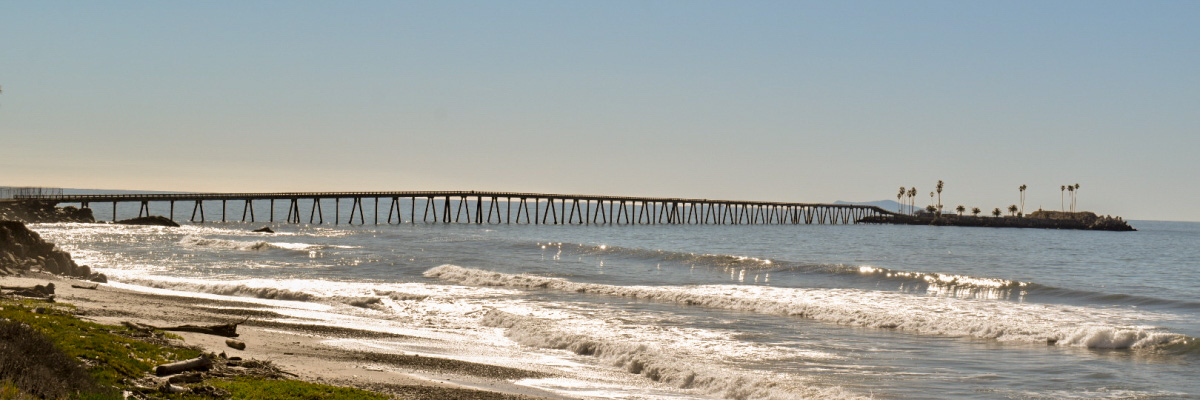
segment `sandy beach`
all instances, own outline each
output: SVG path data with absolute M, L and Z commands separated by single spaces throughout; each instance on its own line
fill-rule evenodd
M 349 350 L 327 344 L 340 339 L 363 339 L 393 341 L 428 341 L 432 339 L 361 330 L 350 327 L 335 327 L 275 321 L 283 316 L 258 303 L 176 296 L 125 290 L 102 284 L 93 289 L 76 288 L 71 285 L 91 286 L 96 284 L 40 273 L 30 273 L 20 277 L 10 276 L 0 277 L 4 286 L 28 286 L 55 282 L 57 301 L 74 305 L 80 318 L 104 324 L 118 325 L 125 321 L 160 326 L 187 324 L 204 325 L 239 322 L 237 339 L 246 343 L 245 351 L 227 347 L 224 337 L 197 333 L 177 332 L 186 345 L 195 346 L 212 353 L 224 353 L 228 356 L 270 361 L 295 378 L 311 382 L 353 387 L 389 394 L 405 399 L 568 399 L 551 393 L 513 384 L 516 379 L 550 377 L 550 372 L 490 365 L 428 356 Z

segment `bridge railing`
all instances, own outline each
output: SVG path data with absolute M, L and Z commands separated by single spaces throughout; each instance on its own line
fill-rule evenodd
M 30 196 L 34 197 L 47 196 L 59 196 L 63 195 L 64 189 L 60 188 L 34 187 L 0 187 L 0 199 L 9 199 L 20 198 Z
M 365 223 L 363 199 L 375 199 L 374 221 L 379 221 L 378 209 L 381 199 L 389 199 L 387 222 L 391 224 L 393 213 L 399 221 L 405 219 L 399 205 L 402 199 L 406 200 L 409 222 L 414 223 L 418 220 L 446 223 L 458 223 L 465 213 L 467 222 L 482 223 L 521 221 L 545 224 L 612 224 L 624 217 L 625 223 L 644 224 L 795 224 L 855 223 L 867 216 L 889 216 L 895 214 L 875 206 L 862 205 L 654 197 L 615 196 L 514 192 L 460 191 L 362 191 L 354 192 L 185 193 L 89 194 L 18 194 L 17 199 L 58 203 L 79 203 L 86 208 L 91 203 L 112 203 L 113 221 L 117 220 L 117 203 L 140 203 L 137 216 L 150 215 L 149 202 L 169 202 L 169 218 L 174 219 L 176 202 L 194 202 L 191 221 L 205 222 L 202 201 L 220 201 L 221 222 L 226 221 L 226 202 L 243 200 L 242 219 L 254 222 L 254 200 L 270 200 L 268 213 L 274 221 L 275 201 L 285 201 L 289 222 L 299 223 L 301 212 L 298 201 L 307 201 L 310 222 L 323 220 L 321 202 L 333 199 L 334 224 L 340 221 L 338 200 L 349 199 L 350 219 L 347 223 L 353 223 L 356 210 L 360 223 Z M 418 210 L 418 201 L 424 206 Z

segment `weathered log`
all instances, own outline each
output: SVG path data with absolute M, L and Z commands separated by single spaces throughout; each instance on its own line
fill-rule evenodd
M 238 340 L 232 339 L 227 339 L 225 342 L 228 347 L 233 348 L 239 350 L 245 350 L 246 346 L 244 342 Z
M 98 285 L 80 285 L 72 284 L 71 287 L 74 288 L 80 289 L 95 290 L 98 288 Z
M 145 331 L 157 330 L 168 331 L 175 331 L 201 333 L 227 337 L 238 337 L 239 335 L 236 331 L 237 326 L 246 320 L 236 323 L 230 323 L 206 326 L 190 325 L 184 325 L 168 327 L 162 327 L 125 321 L 122 324 L 133 329 Z
M 172 384 L 191 383 L 198 383 L 204 381 L 204 374 L 200 372 L 189 372 L 171 376 L 167 381 Z
M 55 293 L 55 287 L 53 283 L 49 283 L 46 285 L 37 285 L 30 287 L 6 286 L 0 286 L 0 289 L 6 290 L 10 290 L 12 295 L 35 298 L 40 298 L 48 301 L 52 301 Z
M 236 331 L 238 323 L 229 323 L 227 324 L 223 324 L 207 326 L 188 325 L 184 325 L 169 327 L 160 327 L 156 329 L 167 331 L 176 331 L 200 333 L 208 334 L 227 337 L 238 337 L 239 335 Z
M 211 359 L 204 355 L 199 356 L 199 357 L 187 360 L 157 366 L 155 370 L 156 375 L 161 376 L 171 375 L 183 372 L 197 370 L 208 370 L 213 364 Z
M 31 287 L 9 286 L 0 286 L 0 289 L 13 291 L 14 294 L 28 293 L 32 293 L 37 295 L 27 297 L 46 297 L 55 293 L 55 286 L 52 282 L 45 285 L 36 285 Z

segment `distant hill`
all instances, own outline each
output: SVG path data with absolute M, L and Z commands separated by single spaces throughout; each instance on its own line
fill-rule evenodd
M 867 202 L 851 202 L 838 200 L 832 204 L 851 205 L 858 205 L 875 206 L 893 212 L 899 212 L 901 204 L 892 200 L 883 200 Z

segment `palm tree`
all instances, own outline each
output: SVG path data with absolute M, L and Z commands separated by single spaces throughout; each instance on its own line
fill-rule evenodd
M 936 187 L 936 191 L 938 199 L 937 203 L 938 207 L 938 210 L 941 210 L 942 208 L 941 194 L 943 190 L 944 184 L 945 183 L 941 180 L 940 179 L 937 183 Z
M 936 212 L 936 208 L 935 205 L 931 204 L 924 209 L 928 212 L 932 214 Z
M 1060 205 L 1062 209 L 1062 211 L 1066 212 L 1065 201 L 1065 194 L 1066 186 L 1064 185 L 1060 187 Z
M 977 216 L 983 211 L 978 207 L 973 207 L 971 211 L 975 217 L 979 217 Z
M 1025 202 L 1025 194 L 1027 187 L 1027 185 L 1023 184 L 1019 187 L 1020 193 L 1020 209 L 1023 214 L 1023 210 Z
M 1008 209 L 1009 212 L 1015 217 L 1018 211 L 1018 209 L 1017 205 L 1010 205 L 1010 206 Z
M 915 213 L 915 197 L 918 192 L 916 187 L 911 187 L 913 188 L 910 188 L 908 193 L 910 205 L 910 213 Z
M 1074 186 L 1073 197 L 1072 205 L 1072 209 L 1073 213 L 1076 209 L 1077 203 L 1077 195 L 1078 191 L 1080 188 L 1080 184 L 1076 183 Z
M 965 211 L 966 211 L 966 207 L 962 205 L 958 205 L 956 208 L 957 213 L 958 211 L 959 216 L 962 216 Z
M 1074 196 L 1075 187 L 1072 185 L 1068 185 L 1067 188 L 1068 192 L 1072 195 L 1072 205 L 1070 209 L 1072 213 L 1075 211 L 1074 206 L 1074 200 L 1075 194 Z
M 906 188 L 902 186 L 902 187 L 899 188 L 899 192 L 896 197 L 897 197 L 897 203 L 900 203 L 901 199 L 906 193 Z M 902 203 L 898 208 L 898 212 L 903 212 L 902 205 Z
M 1000 216 L 1002 213 L 1000 209 L 999 208 L 995 208 L 992 212 L 993 216 L 996 217 L 1000 217 Z

